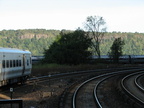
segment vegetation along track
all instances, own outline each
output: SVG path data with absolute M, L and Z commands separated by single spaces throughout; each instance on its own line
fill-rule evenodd
M 65 104 L 60 106 L 60 107 L 64 106 L 66 108 L 71 108 L 71 105 L 74 108 L 87 108 L 87 107 L 91 108 L 95 108 L 97 104 L 97 107 L 102 107 L 98 99 L 97 95 L 97 91 L 95 93 L 94 91 L 95 96 L 93 95 L 93 91 L 97 90 L 97 89 L 98 85 L 96 87 L 96 84 L 99 84 L 105 79 L 110 77 L 114 75 L 123 74 L 129 72 L 133 72 L 137 70 L 138 69 L 134 69 L 132 70 L 128 70 L 122 71 L 112 72 L 110 73 L 104 72 L 108 74 L 104 74 L 97 76 L 85 81 L 81 84 L 79 84 L 74 87 L 72 87 L 68 92 L 67 90 L 67 95 L 65 95 L 64 99 L 65 99 L 63 103 Z M 73 102 L 71 104 L 71 100 L 72 98 Z M 72 93 L 73 95 L 73 100 L 72 97 Z M 140 70 L 139 68 L 138 70 Z
M 122 79 L 121 84 L 122 87 L 124 91 L 131 99 L 131 104 L 133 104 L 133 106 L 144 107 L 144 90 L 142 86 L 140 86 L 139 79 L 139 77 L 140 79 L 142 75 L 143 77 L 143 73 L 144 71 L 139 71 L 141 72 L 135 73 L 128 75 Z

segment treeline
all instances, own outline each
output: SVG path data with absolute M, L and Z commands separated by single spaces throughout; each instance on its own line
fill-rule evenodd
M 111 46 L 113 42 L 116 38 L 121 37 L 124 41 L 125 44 L 123 50 L 123 54 L 126 55 L 144 55 L 144 33 L 122 33 L 118 32 L 118 33 L 116 32 L 112 32 L 114 33 L 106 33 L 101 45 L 102 56 L 103 55 L 107 54 L 107 53 L 110 49 Z
M 0 31 L 0 47 L 6 47 L 17 48 L 31 51 L 32 53 L 32 55 L 36 55 L 40 56 L 43 55 L 44 49 L 48 49 L 50 46 L 54 41 L 61 31 L 57 30 L 36 29 L 26 29 L 24 30 L 4 30 Z M 126 55 L 144 55 L 144 33 L 125 33 L 117 32 L 114 32 L 110 33 L 106 33 L 102 42 L 100 46 L 101 51 L 101 55 L 107 55 L 113 42 L 115 39 L 116 38 L 120 37 L 124 40 L 125 44 L 123 50 L 123 54 Z M 73 32 L 71 31 L 65 30 L 67 31 L 65 32 Z
M 59 35 L 60 31 L 58 30 L 53 30 L 37 29 L 30 29 L 26 30 L 4 30 L 0 31 L 0 47 L 4 47 L 17 48 L 31 51 L 32 53 L 32 55 L 39 55 L 39 56 L 43 55 L 44 49 L 48 49 L 49 47 L 52 43 L 57 35 Z

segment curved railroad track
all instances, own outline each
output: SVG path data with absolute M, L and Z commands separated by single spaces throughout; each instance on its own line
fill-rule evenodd
M 127 72 L 133 72 L 141 70 L 139 69 L 135 69 L 131 70 L 127 70 L 123 71 L 112 72 L 107 74 L 103 74 L 92 78 L 87 80 L 82 83 L 77 85 L 70 90 L 64 99 L 65 99 L 63 103 L 64 103 L 63 107 L 62 105 L 59 107 L 63 108 L 61 107 L 67 108 L 71 108 L 71 104 L 72 105 L 73 108 L 96 108 L 94 107 L 102 108 L 102 106 L 100 102 L 99 103 L 98 91 L 97 93 L 98 89 L 97 91 L 99 84 L 100 84 L 105 80 L 115 75 L 122 74 L 122 73 L 125 74 Z M 73 94 L 73 98 L 72 98 L 72 94 Z M 72 100 L 72 104 L 71 102 L 71 98 Z M 94 95 L 93 93 L 94 91 Z
M 14 86 L 14 89 L 17 94 L 15 92 L 15 96 L 14 98 L 16 99 L 20 97 L 20 99 L 24 99 L 21 94 L 22 91 L 21 90 L 27 86 L 28 90 L 24 91 L 27 94 L 31 93 L 32 95 L 33 93 L 39 96 L 37 96 L 40 100 L 40 102 L 45 102 L 47 97 L 44 97 L 48 95 L 46 94 L 50 92 L 49 89 L 53 89 L 54 86 L 60 86 L 58 85 L 53 85 L 52 83 L 56 81 L 61 82 L 61 80 L 68 79 L 66 80 L 74 79 L 74 81 L 67 83 L 67 81 L 65 85 L 64 85 L 66 89 L 65 89 L 63 93 L 60 97 L 60 102 L 59 106 L 59 107 L 63 108 L 61 107 L 69 108 L 69 105 L 71 108 L 71 102 L 70 102 L 72 97 L 73 97 L 73 93 L 78 86 L 80 86 L 81 82 L 87 79 L 89 79 L 95 76 L 99 76 L 99 80 L 96 81 L 98 82 L 104 78 L 111 75 L 111 71 L 112 72 L 120 70 L 126 70 L 129 71 L 130 69 L 137 70 L 137 68 L 115 68 L 111 69 L 100 69 L 96 70 L 82 71 L 73 72 L 58 74 L 43 76 L 31 78 L 22 86 Z M 9 88 L 6 90 L 0 90 L 2 91 L 0 95 L 3 94 L 7 96 L 9 95 Z M 36 87 L 37 85 L 36 91 L 33 91 L 31 90 L 35 84 L 36 83 L 37 83 Z M 60 89 L 56 90 L 57 88 L 56 87 L 54 92 L 57 96 L 58 94 L 59 90 Z M 45 87 L 45 88 L 44 92 L 41 88 L 39 87 Z M 49 107 L 50 106 L 48 102 L 45 106 Z M 29 101 L 25 101 L 24 104 L 24 106 L 28 106 L 26 105 L 25 104 Z M 92 85 L 95 85 L 94 82 Z M 51 85 L 49 88 L 49 84 Z M 66 101 L 66 100 L 70 100 L 70 101 Z M 67 90 L 70 89 L 71 91 Z M 88 85 L 90 86 L 92 84 Z M 110 74 L 105 74 L 108 73 Z M 60 88 L 62 87 L 57 87 Z M 61 90 L 60 92 L 62 93 Z M 38 101 L 37 98 L 36 100 Z M 61 102 L 62 101 L 63 99 L 63 102 Z M 27 108 L 29 107 L 24 107 Z M 122 72 L 124 71 L 120 71 Z M 98 75 L 102 75 L 100 76 Z M 12 85 L 11 87 L 13 87 Z M 85 96 L 87 96 L 86 94 Z M 30 97 L 29 99 L 31 99 Z M 62 105 L 60 104 L 62 103 Z M 63 81 L 62 82 L 63 84 Z M 95 89 L 95 86 L 94 87 Z M 46 90 L 47 89 L 49 90 Z M 63 95 L 64 94 L 66 95 Z M 94 95 L 93 96 L 94 98 Z
M 136 73 L 130 74 L 126 76 L 122 79 L 121 84 L 123 91 L 130 97 L 131 101 L 130 103 L 134 106 L 144 107 L 144 93 L 143 88 L 139 85 L 138 81 L 140 76 L 141 76 L 144 71 L 141 71 Z
M 135 83 L 138 88 L 142 91 L 144 92 L 144 83 L 143 85 L 144 78 L 144 74 L 143 73 L 139 75 L 135 78 Z
M 79 86 L 74 93 L 73 100 L 73 108 L 90 108 L 101 107 L 101 105 L 98 98 L 98 94 L 97 90 L 99 83 L 108 78 L 114 75 L 100 75 L 100 76 L 92 78 L 86 81 Z M 94 95 L 93 93 L 94 91 Z
M 77 78 L 77 80 L 82 79 L 80 78 L 91 76 L 89 75 L 93 75 L 100 74 L 97 72 L 101 71 L 102 73 L 106 70 L 110 71 L 113 70 L 118 70 L 120 69 L 121 71 L 121 68 L 117 68 L 113 69 L 103 69 L 93 70 L 83 71 L 69 72 L 57 74 L 47 75 L 43 76 L 33 77 L 29 78 L 24 84 L 18 83 L 19 84 L 15 84 L 4 86 L 0 88 L 1 94 L 8 93 L 10 92 L 10 88 L 14 88 L 14 90 L 16 90 L 23 87 L 31 85 L 35 85 L 34 86 L 40 83 L 47 82 L 48 84 L 48 86 L 50 86 L 52 81 L 58 80 L 62 80 L 67 78 L 71 79 L 72 78 Z
M 25 83 L 26 84 L 22 84 L 21 86 L 20 85 L 19 83 L 18 86 L 15 84 L 5 86 L 0 88 L 1 93 L 8 92 L 9 92 L 9 88 L 12 87 L 16 89 L 18 89 L 20 87 L 25 86 L 29 85 L 30 84 L 34 85 L 38 83 L 41 83 L 46 81 L 51 82 L 52 80 L 61 79 L 69 77 L 80 76 L 84 76 L 88 74 L 99 74 L 99 72 L 104 73 L 102 72 L 108 71 L 108 72 L 112 70 L 122 70 L 127 68 L 112 68 L 113 69 L 101 69 L 93 70 L 83 71 L 69 72 L 57 74 L 51 74 L 43 76 L 39 76 L 35 77 L 35 76 L 28 79 Z M 129 67 L 128 69 L 134 68 L 133 67 Z M 135 68 L 136 68 L 138 67 L 134 67 L 135 70 Z

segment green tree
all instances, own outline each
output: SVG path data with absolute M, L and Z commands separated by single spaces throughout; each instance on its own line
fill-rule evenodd
M 89 50 L 88 52 L 88 48 L 89 48 L 91 44 L 91 40 L 86 34 L 83 30 L 77 30 L 71 33 L 60 33 L 60 34 L 54 42 L 47 51 L 46 49 L 44 55 L 45 57 L 44 62 L 52 63 L 67 64 L 76 64 L 85 63 L 88 59 L 88 58 L 91 54 Z
M 122 54 L 123 45 L 125 44 L 123 40 L 120 39 L 122 38 L 116 38 L 113 43 L 110 49 L 112 50 L 107 54 L 113 59 L 114 64 L 115 63 L 118 63 L 119 61 L 119 57 L 122 56 L 123 52 Z
M 106 31 L 105 22 L 103 18 L 104 17 L 96 16 L 90 16 L 88 17 L 87 18 L 85 25 L 86 30 L 89 31 L 89 35 L 92 37 L 93 41 L 92 45 L 95 50 L 95 54 L 98 55 L 99 59 L 101 54 L 100 49 L 100 43 L 103 38 L 104 34 Z

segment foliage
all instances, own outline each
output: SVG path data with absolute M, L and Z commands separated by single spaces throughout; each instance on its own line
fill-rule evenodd
M 100 59 L 101 52 L 100 51 L 100 43 L 103 37 L 105 32 L 106 32 L 106 28 L 104 27 L 105 23 L 104 19 L 102 17 L 96 16 L 90 16 L 86 18 L 88 19 L 87 20 L 85 24 L 86 29 L 88 30 L 90 34 L 89 34 L 93 39 L 93 44 L 92 44 L 96 54 L 97 54 Z
M 24 30 L 4 30 L 0 31 L 0 47 L 9 47 L 22 49 L 31 51 L 33 56 L 34 55 L 39 56 L 43 56 L 44 50 L 44 49 L 48 49 L 55 40 L 57 36 L 58 35 L 59 35 L 61 31 L 57 30 L 53 30 L 37 29 L 26 29 Z M 107 54 L 112 44 L 116 37 L 117 38 L 121 37 L 124 41 L 126 43 L 123 48 L 123 54 L 126 55 L 144 55 L 144 33 L 134 33 L 116 32 L 106 32 L 104 36 L 101 41 L 100 46 L 101 55 L 107 55 Z M 65 34 L 66 33 L 72 33 L 75 31 L 63 30 Z M 93 52 L 95 52 L 95 50 L 90 48 L 88 49 L 92 51 Z M 42 37 L 45 36 L 45 35 L 48 37 Z M 37 36 L 41 36 L 41 37 L 37 37 Z M 95 53 L 92 54 L 95 55 Z
M 28 50 L 32 52 L 32 55 L 36 55 L 38 56 L 43 55 L 44 49 L 49 48 L 50 44 L 51 45 L 55 38 L 55 37 L 61 32 L 57 30 L 53 30 L 37 29 L 30 29 L 26 30 L 6 30 L 0 31 L 0 47 L 18 48 L 21 49 Z
M 118 63 L 119 61 L 119 57 L 122 56 L 122 51 L 124 43 L 123 39 L 122 41 L 121 38 L 116 38 L 113 43 L 110 49 L 111 49 L 111 50 L 108 55 L 113 59 L 114 63 Z
M 88 51 L 88 47 L 89 48 L 91 44 L 91 40 L 84 31 L 80 30 L 77 30 L 71 33 L 59 33 L 62 34 L 58 36 L 56 40 L 50 47 L 47 51 L 46 49 L 44 55 L 45 57 L 44 62 L 50 63 L 67 64 L 76 64 L 85 63 L 90 55 L 91 55 L 90 51 Z

